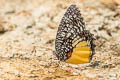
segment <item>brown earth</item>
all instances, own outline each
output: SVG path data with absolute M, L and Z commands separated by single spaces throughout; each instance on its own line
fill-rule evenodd
M 120 80 L 120 11 L 119 0 L 99 0 L 63 0 L 11 0 L 0 0 L 0 80 Z M 80 9 L 86 23 L 86 28 L 92 33 L 96 36 L 97 40 L 95 42 L 96 45 L 95 54 L 91 63 L 87 64 L 73 65 L 62 62 L 57 61 L 55 56 L 53 54 L 55 42 L 56 33 L 61 19 L 63 16 L 66 10 L 71 4 L 73 4 L 77 5 Z

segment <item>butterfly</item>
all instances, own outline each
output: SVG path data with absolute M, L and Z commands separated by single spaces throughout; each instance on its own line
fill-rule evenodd
M 95 52 L 94 50 L 95 46 L 94 41 L 95 39 L 93 34 L 92 34 L 87 30 L 86 30 L 85 26 L 85 22 L 84 22 L 79 9 L 75 6 L 77 5 L 70 5 L 70 6 L 65 13 L 59 25 L 56 37 L 55 46 L 55 51 L 56 49 L 55 53 L 56 57 L 61 61 L 64 61 L 68 63 L 75 64 L 80 64 L 87 63 L 91 61 L 93 56 Z

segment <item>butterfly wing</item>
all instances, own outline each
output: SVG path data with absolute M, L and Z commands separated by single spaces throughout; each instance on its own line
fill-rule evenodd
M 87 42 L 86 41 L 82 41 L 84 42 L 80 42 L 73 50 L 72 55 L 69 59 L 66 60 L 67 63 L 75 64 L 79 64 L 88 63 L 90 60 L 90 47 L 84 45 L 87 45 Z
M 56 50 L 56 55 L 59 60 L 64 61 L 65 61 L 70 58 L 73 54 L 72 52 L 74 52 L 75 48 L 78 44 L 78 43 L 75 42 L 78 41 L 78 42 L 83 40 L 86 41 L 86 45 L 88 40 L 89 42 L 89 38 L 91 40 L 92 38 L 90 35 L 88 38 L 88 34 L 86 34 L 87 30 L 85 30 L 85 24 L 82 17 L 81 16 L 80 11 L 75 5 L 71 5 L 67 10 L 65 14 L 64 15 L 64 16 L 61 21 L 59 26 L 56 38 L 55 46 Z M 73 44 L 74 42 L 74 46 Z M 68 54 L 69 53 L 71 54 Z

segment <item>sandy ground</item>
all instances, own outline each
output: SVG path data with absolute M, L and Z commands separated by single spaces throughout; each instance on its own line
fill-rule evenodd
M 113 0 L 108 0 L 73 0 L 74 1 L 66 0 L 11 0 L 0 0 L 0 80 L 120 80 L 120 11 L 119 0 L 115 0 L 119 2 L 112 2 Z M 61 19 L 63 16 L 66 10 L 71 4 L 76 4 L 80 9 L 86 23 L 86 28 L 92 33 L 96 36 L 97 39 L 95 43 L 96 45 L 95 54 L 91 63 L 87 64 L 73 65 L 62 62 L 57 61 L 56 57 L 53 54 L 55 42 L 55 40 L 57 29 Z

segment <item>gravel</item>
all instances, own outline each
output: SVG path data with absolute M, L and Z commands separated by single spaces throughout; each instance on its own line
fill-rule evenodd
M 79 0 L 74 1 L 56 0 L 12 0 L 14 1 L 6 0 L 0 0 L 0 55 L 0 79 L 3 80 L 58 80 L 120 80 L 120 36 L 119 38 L 120 32 L 120 7 L 119 2 L 120 1 L 116 0 L 113 2 L 115 0 L 110 0 L 112 2 L 102 0 Z M 56 34 L 60 21 L 66 10 L 70 5 L 71 4 L 76 4 L 80 9 L 85 22 L 86 22 L 86 28 L 92 32 L 97 38 L 97 39 L 95 43 L 96 45 L 95 54 L 91 63 L 85 64 L 76 65 L 68 64 L 64 62 L 59 62 L 53 54 L 55 43 Z

